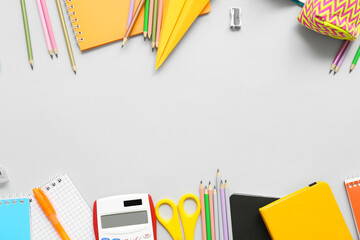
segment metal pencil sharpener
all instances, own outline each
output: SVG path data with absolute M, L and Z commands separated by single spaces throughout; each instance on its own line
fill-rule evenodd
M 230 30 L 235 31 L 237 31 L 241 29 L 241 9 L 239 8 L 230 8 Z

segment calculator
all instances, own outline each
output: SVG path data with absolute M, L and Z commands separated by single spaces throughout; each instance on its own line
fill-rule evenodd
M 129 195 L 122 195 L 109 197 L 96 200 L 93 207 L 93 223 L 96 240 L 157 240 L 156 229 L 156 218 L 153 201 L 149 194 L 133 194 Z

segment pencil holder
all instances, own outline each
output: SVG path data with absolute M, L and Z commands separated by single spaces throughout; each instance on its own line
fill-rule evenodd
M 352 41 L 356 39 L 359 34 L 360 18 L 360 0 L 307 0 L 298 18 L 299 22 L 306 27 L 319 33 L 338 39 L 348 40 Z

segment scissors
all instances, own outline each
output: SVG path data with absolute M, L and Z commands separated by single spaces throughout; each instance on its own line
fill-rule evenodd
M 180 213 L 181 221 L 182 221 L 183 229 L 185 237 L 185 240 L 194 240 L 194 233 L 196 224 L 200 213 L 201 207 L 199 199 L 196 195 L 188 193 L 182 196 L 179 202 L 178 207 L 171 199 L 163 199 L 158 202 L 155 209 L 156 216 L 158 220 L 165 228 L 169 233 L 174 240 L 183 240 L 178 211 Z M 172 209 L 173 213 L 171 219 L 166 219 L 162 218 L 159 212 L 160 206 L 165 204 L 169 205 Z M 195 213 L 191 214 L 186 213 L 184 209 L 184 202 L 189 199 L 195 200 L 197 207 Z

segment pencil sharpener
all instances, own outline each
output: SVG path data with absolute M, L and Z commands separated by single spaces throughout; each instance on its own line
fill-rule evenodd
M 5 183 L 9 181 L 8 175 L 4 167 L 0 167 L 0 184 L 3 183 Z
M 239 8 L 230 8 L 230 30 L 235 31 L 240 30 L 241 28 L 241 9 Z

